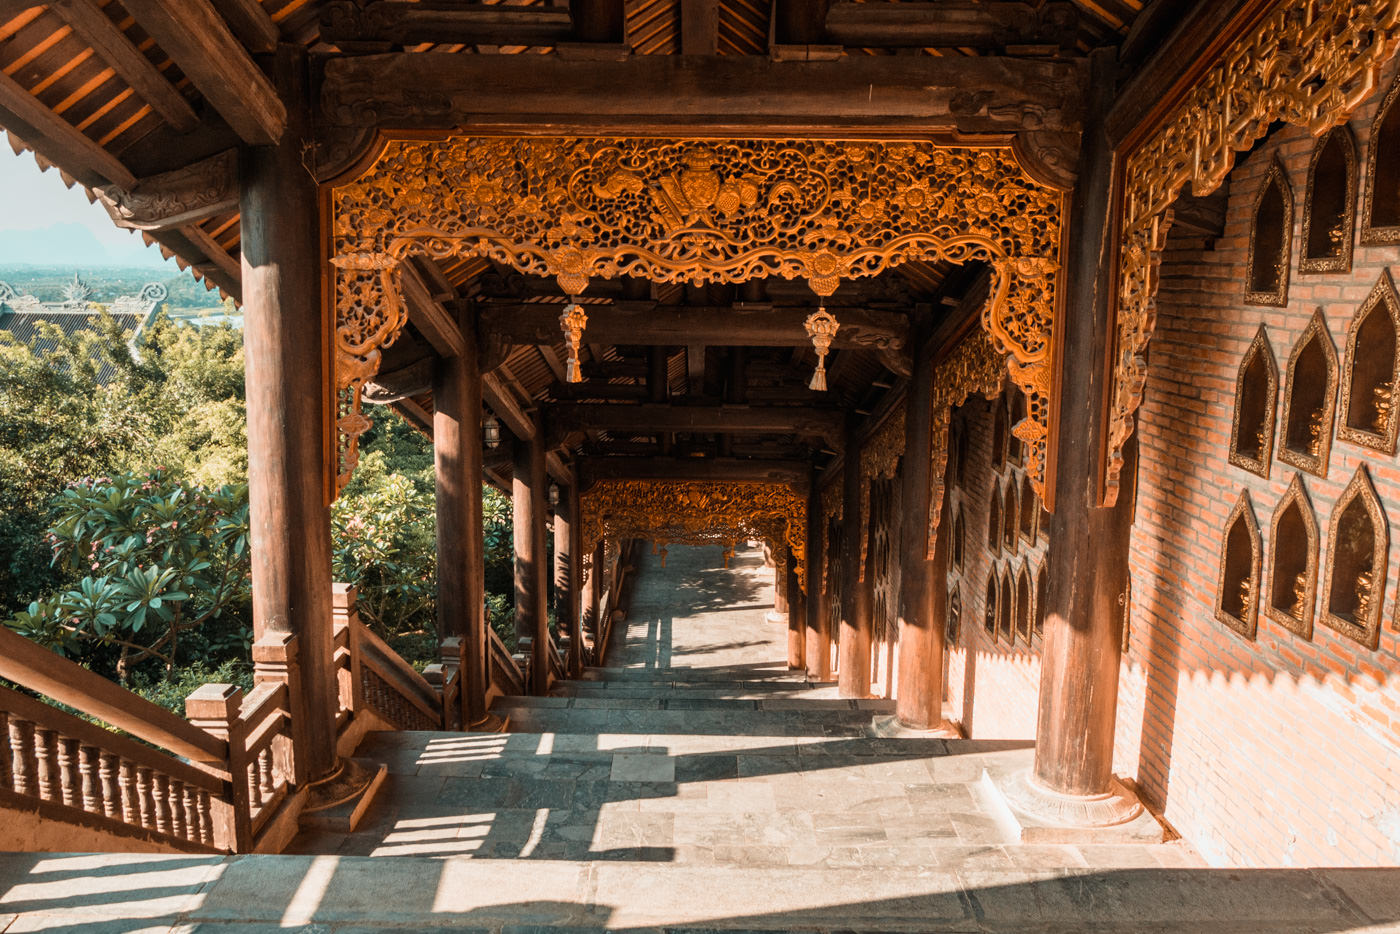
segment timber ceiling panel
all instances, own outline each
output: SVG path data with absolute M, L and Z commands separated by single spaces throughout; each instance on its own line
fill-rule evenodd
M 771 5 L 763 0 L 721 0 L 718 10 L 718 50 L 720 54 L 747 55 L 761 55 L 767 53 Z
M 679 54 L 681 37 L 680 0 L 625 0 L 624 10 L 626 41 L 636 54 Z

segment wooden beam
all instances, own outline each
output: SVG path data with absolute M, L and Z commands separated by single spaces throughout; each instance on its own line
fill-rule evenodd
M 109 183 L 124 186 L 136 185 L 136 177 L 112 154 L 36 98 L 6 73 L 0 70 L 0 124 L 15 138 L 87 186 L 94 187 Z
M 208 0 L 125 0 L 124 5 L 142 27 L 172 59 L 213 107 L 245 142 L 256 145 L 272 144 L 279 140 L 287 124 L 287 111 L 271 83 Z
M 779 62 L 752 56 L 637 56 L 618 61 L 582 61 L 534 56 L 429 55 L 398 53 L 332 59 L 326 63 L 321 100 L 325 118 L 333 124 L 404 129 L 438 129 L 528 123 L 533 132 L 560 132 L 571 128 L 633 130 L 699 126 L 712 133 L 743 127 L 838 127 L 847 133 L 863 126 L 991 134 L 1023 129 L 1078 130 L 1081 118 L 1084 72 L 1079 62 L 1053 62 L 990 56 L 949 58 L 894 56 L 851 57 L 839 61 Z
M 72 28 L 75 35 L 91 47 L 99 59 L 107 64 L 160 116 L 181 132 L 187 132 L 196 126 L 198 119 L 190 104 L 180 92 L 131 42 L 106 13 L 91 0 L 54 0 L 50 8 Z
M 179 227 L 180 232 L 204 255 L 206 260 L 229 278 L 238 279 L 242 274 L 240 258 L 230 254 L 202 228 L 196 224 Z M 185 257 L 196 262 L 192 257 Z
M 275 50 L 280 38 L 280 30 L 258 0 L 213 0 L 215 6 L 222 15 L 234 35 L 254 54 L 270 53 Z
M 972 3 L 965 0 L 941 0 L 936 2 L 879 3 L 840 2 L 832 4 L 826 15 L 825 28 L 828 38 L 854 47 L 959 48 L 1003 48 L 1010 45 L 1051 43 L 1062 46 L 1072 42 L 1078 27 L 1078 15 L 1069 3 L 1051 3 L 1039 11 L 1032 4 L 1015 2 Z
M 710 481 L 720 480 L 790 483 L 797 491 L 805 491 L 810 480 L 810 466 L 801 460 L 747 460 L 728 458 L 659 457 L 624 457 L 585 457 L 578 462 L 581 487 L 585 492 L 602 479 L 650 479 Z
M 466 352 L 466 342 L 454 315 L 432 296 L 431 291 L 415 264 L 410 261 L 402 264 L 400 268 L 401 287 L 411 322 L 440 355 L 447 358 L 460 357 Z
M 681 54 L 686 55 L 715 55 L 718 51 L 718 0 L 681 0 Z
M 677 346 L 700 344 L 711 346 L 811 346 L 803 323 L 816 307 L 729 306 L 709 307 L 659 305 L 652 302 L 630 302 L 604 306 L 588 306 L 589 321 L 583 337 L 586 343 L 649 346 Z M 535 303 L 515 304 L 482 304 L 480 319 L 483 332 L 501 336 L 509 344 L 554 344 L 560 340 L 559 306 Z M 831 346 L 836 349 L 904 350 L 910 328 L 907 315 L 861 308 L 831 308 L 841 324 Z
M 841 434 L 842 414 L 838 410 L 807 407 L 701 406 L 686 406 L 645 403 L 635 405 L 615 404 L 553 403 L 545 407 L 551 437 L 557 439 L 588 430 L 631 431 L 641 434 L 669 431 L 696 433 L 753 433 L 815 435 L 839 441 Z
M 515 6 L 476 4 L 453 4 L 382 0 L 368 7 L 343 2 L 327 4 L 321 15 L 321 40 L 344 46 L 355 46 L 367 43 L 401 47 L 424 43 L 442 44 L 551 46 L 574 37 L 574 25 L 567 6 Z
M 118 227 L 151 231 L 186 226 L 217 214 L 237 210 L 239 195 L 237 151 L 226 151 L 172 171 L 141 179 L 131 188 L 109 185 L 94 189 L 99 201 Z

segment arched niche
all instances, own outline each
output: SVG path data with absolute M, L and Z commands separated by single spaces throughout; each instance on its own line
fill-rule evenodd
M 1034 547 L 1038 534 L 1041 509 L 1028 475 L 1023 475 L 1021 479 L 1020 498 L 1018 513 L 1018 524 L 1020 538 L 1030 547 Z
M 1265 326 L 1261 324 L 1242 361 L 1237 376 L 1233 421 L 1229 453 L 1230 463 L 1264 478 L 1268 478 L 1273 448 L 1279 376 L 1278 368 Z
M 1349 327 L 1341 385 L 1342 417 L 1337 432 L 1338 438 L 1391 455 L 1395 453 L 1400 421 L 1396 408 L 1400 401 L 1396 396 L 1400 386 L 1400 300 L 1388 269 L 1383 270 L 1370 294 L 1357 310 Z
M 1008 412 L 1004 394 L 993 402 L 993 423 L 991 456 L 993 469 L 998 472 L 1005 467 L 1007 461 L 1008 423 Z
M 1275 157 L 1253 206 L 1246 274 L 1245 302 L 1249 304 L 1280 307 L 1286 304 L 1289 279 L 1293 204 L 1291 188 L 1283 165 Z
M 946 612 L 946 628 L 945 637 L 947 646 L 952 647 L 958 644 L 961 634 L 961 619 L 962 607 L 961 588 L 959 584 L 954 583 L 949 588 L 948 600 Z
M 1299 266 L 1301 273 L 1345 272 L 1351 270 L 1357 185 L 1357 159 L 1355 142 L 1348 126 L 1340 125 L 1327 132 L 1317 142 L 1309 165 L 1302 226 L 1302 247 Z
M 951 563 L 955 571 L 961 572 L 965 566 L 965 530 L 961 502 L 954 507 L 951 527 L 950 550 Z
M 1016 589 L 1016 628 L 1024 644 L 1029 646 L 1031 641 L 1033 612 L 1029 571 L 1024 563 L 1017 574 Z
M 999 636 L 1009 645 L 1015 645 L 1015 638 L 1013 612 L 1013 585 L 1009 567 L 1003 570 L 1000 579 L 1000 586 L 998 598 L 998 612 L 997 617 Z
M 1009 462 L 1018 466 L 1023 466 L 1025 462 L 1025 455 L 1024 444 L 1015 433 L 1014 428 L 1027 418 L 1026 407 L 1026 401 L 1023 393 L 1017 392 L 1013 390 L 1007 393 L 1009 409 L 1008 414 L 1008 458 Z
M 1266 617 L 1307 640 L 1312 638 L 1317 584 L 1318 526 L 1301 474 L 1296 472 L 1288 488 L 1276 507 L 1270 523 L 1269 581 L 1264 608 Z
M 1400 93 L 1400 75 L 1387 92 L 1371 125 L 1367 150 L 1365 196 L 1360 240 L 1366 245 L 1400 244 L 1400 107 L 1395 106 Z
M 989 506 L 987 536 L 987 546 L 990 553 L 995 554 L 1000 550 L 1002 531 L 1002 497 L 1000 485 L 994 477 L 989 498 Z
M 1334 508 L 1329 525 L 1329 543 L 1321 622 L 1371 650 L 1377 647 L 1385 592 L 1389 542 L 1388 523 L 1366 468 L 1361 465 Z
M 1003 489 L 1002 546 L 1009 554 L 1013 555 L 1017 554 L 1018 504 L 1019 497 L 1015 472 L 1008 475 Z
M 1246 638 L 1253 639 L 1256 635 L 1261 556 L 1260 536 L 1248 490 L 1241 493 L 1226 522 L 1221 551 L 1215 613 L 1217 619 Z
M 1043 634 L 1046 612 L 1046 607 L 1048 596 L 1048 574 L 1046 562 L 1042 562 L 1036 573 L 1035 609 L 1033 617 L 1033 632 L 1037 637 Z
M 984 629 L 992 641 L 996 641 L 998 634 L 997 622 L 999 591 L 999 581 L 996 567 L 992 565 L 989 569 L 986 585 L 984 611 Z
M 1335 348 L 1320 307 L 1314 314 L 1294 345 L 1288 363 L 1282 420 L 1283 437 L 1277 454 L 1280 460 L 1321 478 L 1326 478 L 1334 418 L 1338 370 Z

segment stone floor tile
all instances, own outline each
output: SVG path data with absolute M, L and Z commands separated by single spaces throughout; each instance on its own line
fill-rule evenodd
M 83 924 L 104 919 L 157 919 L 193 910 L 200 904 L 208 887 L 228 869 L 224 859 L 216 856 L 126 854 L 23 854 L 0 854 L 0 913 L 20 915 L 11 928 L 19 927 L 28 914 L 60 914 Z
M 643 754 L 614 754 L 613 759 L 610 780 L 614 782 L 651 782 L 674 783 L 676 779 L 676 760 L 670 756 Z

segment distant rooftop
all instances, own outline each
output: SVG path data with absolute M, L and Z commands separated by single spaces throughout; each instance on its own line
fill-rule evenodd
M 168 297 L 167 288 L 159 283 L 148 283 L 135 295 L 121 296 L 109 304 L 92 301 L 90 289 L 77 274 L 65 288 L 63 301 L 44 302 L 29 294 L 20 294 L 6 282 L 0 281 L 0 331 L 8 331 L 19 341 L 34 344 L 41 353 L 53 350 L 53 341 L 41 337 L 39 324 L 45 323 L 55 326 L 68 336 L 84 330 L 95 331 L 104 314 L 111 316 L 124 332 L 131 334 L 130 345 L 134 348 L 140 343 L 143 333 L 157 314 L 160 303 Z M 100 382 L 106 382 L 116 374 L 110 364 L 104 364 L 98 375 Z

